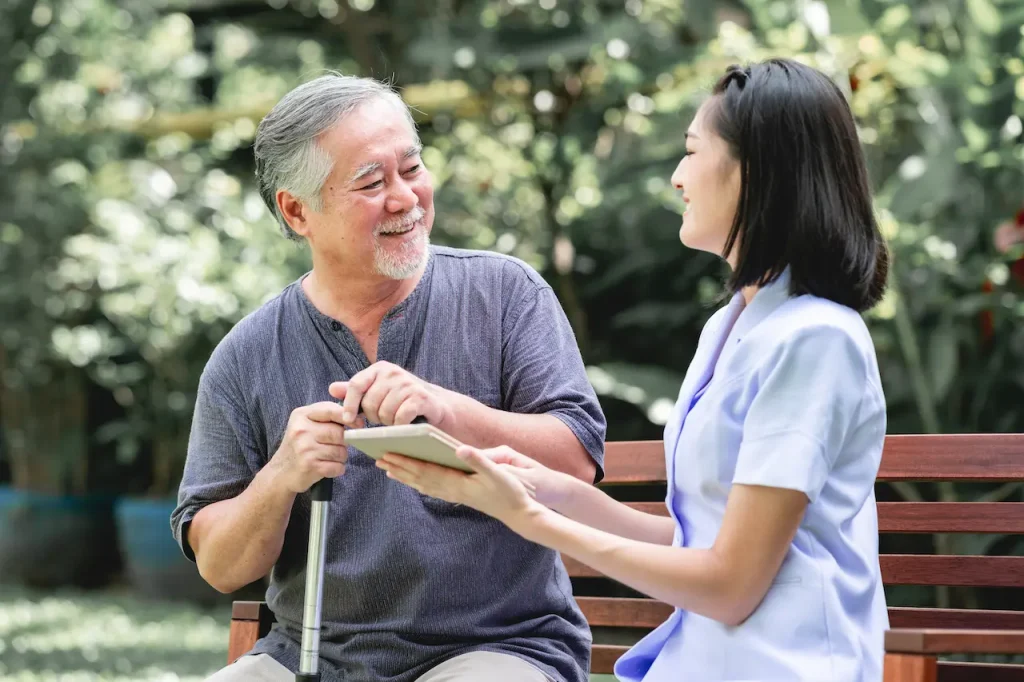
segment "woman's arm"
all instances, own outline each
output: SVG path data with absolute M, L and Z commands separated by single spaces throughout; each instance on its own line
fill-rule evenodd
M 801 521 L 808 499 L 803 493 L 789 489 L 735 485 L 730 493 L 721 527 L 713 547 L 706 549 L 667 547 L 616 536 L 558 515 L 538 505 L 506 523 L 526 538 L 564 553 L 639 591 L 672 605 L 730 625 L 738 625 L 748 618 L 764 597 L 778 572 Z
M 583 483 L 577 479 L 573 479 L 564 500 L 553 503 L 551 508 L 574 521 L 611 534 L 639 542 L 661 545 L 672 545 L 676 522 L 668 516 L 659 516 L 636 510 L 612 498 L 597 487 Z
M 424 494 L 471 507 L 502 521 L 523 538 L 562 552 L 635 589 L 667 603 L 734 626 L 744 621 L 763 599 L 780 568 L 801 521 L 809 500 L 806 493 L 787 488 L 733 484 L 714 545 L 707 549 L 665 546 L 660 542 L 640 541 L 586 525 L 597 520 L 625 531 L 648 528 L 652 539 L 663 540 L 656 526 L 629 522 L 633 511 L 614 501 L 598 502 L 596 498 L 573 511 L 589 510 L 584 523 L 560 514 L 538 500 L 538 488 L 527 471 L 502 461 L 501 453 L 486 453 L 464 446 L 456 454 L 474 470 L 474 475 L 398 455 L 386 454 L 377 464 L 389 477 L 404 483 Z

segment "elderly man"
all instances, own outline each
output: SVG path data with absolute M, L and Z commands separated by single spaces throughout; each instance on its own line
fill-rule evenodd
M 374 80 L 330 75 L 308 82 L 285 96 L 260 124 L 254 148 L 261 194 L 287 235 L 308 243 L 313 269 L 234 327 L 213 352 L 200 381 L 186 465 L 171 526 L 184 552 L 213 587 L 228 593 L 270 573 L 267 599 L 278 623 L 250 654 L 213 675 L 212 680 L 293 680 L 299 657 L 310 506 L 309 488 L 322 477 L 334 478 L 327 534 L 320 658 L 323 680 L 418 682 L 495 680 L 583 682 L 587 676 L 591 633 L 572 597 L 568 577 L 556 553 L 520 539 L 501 524 L 470 509 L 428 498 L 386 477 L 370 458 L 344 446 L 344 430 L 362 424 L 404 424 L 420 416 L 464 442 L 484 446 L 507 444 L 551 466 L 593 483 L 601 477 L 605 423 L 565 316 L 549 286 L 524 262 L 496 254 L 429 246 L 434 217 L 432 180 L 420 157 L 421 147 L 409 109 L 389 87 Z

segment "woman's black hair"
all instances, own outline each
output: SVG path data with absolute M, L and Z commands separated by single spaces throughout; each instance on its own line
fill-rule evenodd
M 731 66 L 714 87 L 707 119 L 713 131 L 726 142 L 741 168 L 741 190 L 736 214 L 723 254 L 730 254 L 737 247 L 737 262 L 728 284 L 731 294 L 749 285 L 764 285 L 776 279 L 787 266 L 791 269 L 791 294 L 813 294 L 864 312 L 879 301 L 885 290 L 890 256 L 875 218 L 867 170 L 852 113 L 843 94 L 831 80 L 816 69 L 791 60 L 775 59 L 745 67 Z

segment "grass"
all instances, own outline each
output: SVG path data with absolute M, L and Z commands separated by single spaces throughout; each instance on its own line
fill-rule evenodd
M 231 605 L 206 608 L 188 604 L 140 599 L 126 591 L 85 592 L 70 590 L 42 592 L 0 584 L 0 682 L 199 682 L 224 665 L 226 658 Z M 592 682 L 614 682 L 614 676 L 594 675 Z
M 230 615 L 230 605 L 207 608 L 184 604 L 143 600 L 129 594 L 114 591 L 94 592 L 63 591 L 43 593 L 12 586 L 0 586 L 0 681 L 23 682 L 198 682 L 225 664 Z

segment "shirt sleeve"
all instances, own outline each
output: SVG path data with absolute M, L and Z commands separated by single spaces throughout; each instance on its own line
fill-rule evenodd
M 604 442 L 607 424 L 595 391 L 589 381 L 574 333 L 556 296 L 549 286 L 541 285 L 526 294 L 504 323 L 502 358 L 502 409 L 511 412 L 534 414 L 549 414 L 559 419 L 571 429 L 597 465 L 596 482 L 603 478 Z
M 843 329 L 818 327 L 801 331 L 783 342 L 766 364 L 752 373 L 755 394 L 744 419 L 742 440 L 732 483 L 784 488 L 803 491 L 812 503 L 817 499 L 840 453 L 866 393 L 866 361 L 856 341 Z
M 207 505 L 234 497 L 244 491 L 266 459 L 254 431 L 253 422 L 247 415 L 242 397 L 237 365 L 227 343 L 222 342 L 211 356 L 200 378 L 189 439 L 186 461 L 178 493 L 177 505 L 170 518 L 173 535 L 187 558 L 194 562 L 195 557 L 187 538 L 188 526 L 196 514 Z

